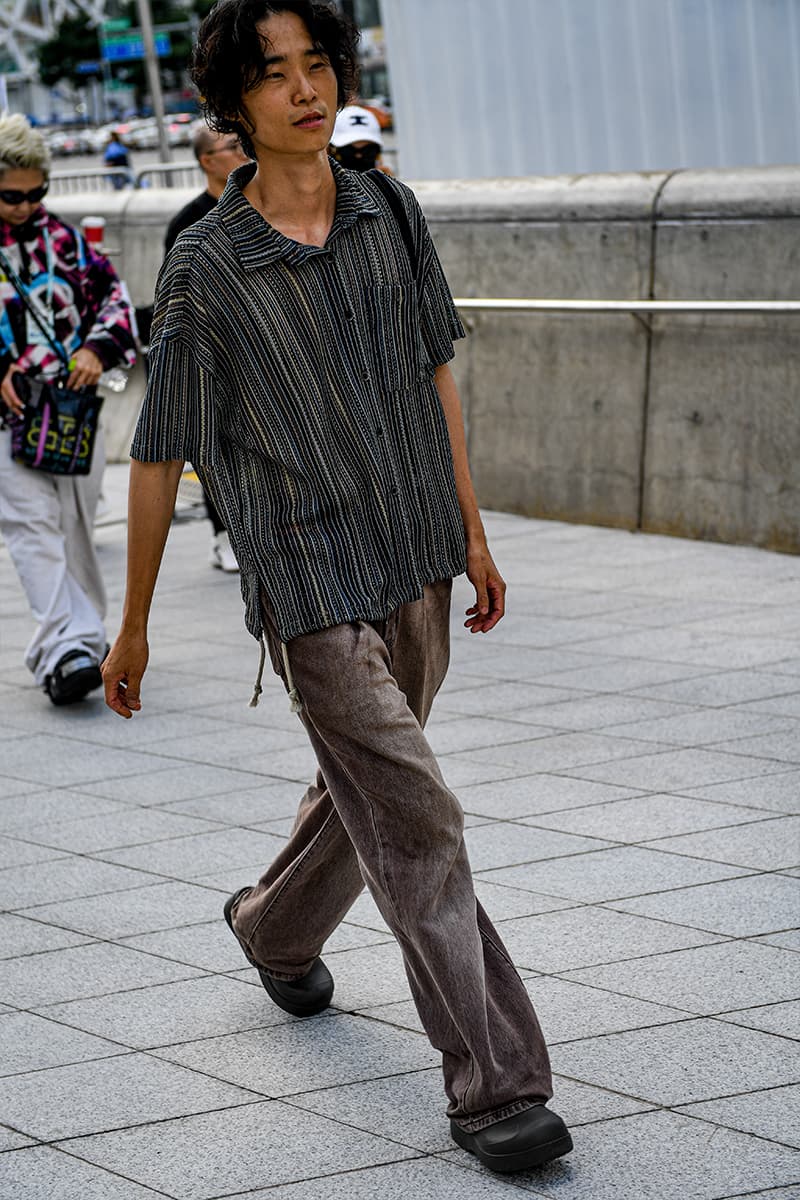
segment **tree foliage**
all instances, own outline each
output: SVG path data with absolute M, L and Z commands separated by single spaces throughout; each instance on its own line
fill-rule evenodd
M 81 62 L 100 62 L 99 30 L 90 26 L 84 16 L 64 18 L 58 27 L 54 37 L 49 41 L 40 45 L 38 55 L 40 79 L 46 86 L 51 87 L 65 79 L 75 86 L 84 86 L 88 77 L 77 70 Z M 151 0 L 152 19 L 155 26 L 185 22 L 193 14 L 203 17 L 213 5 L 214 0 L 196 0 L 188 7 L 171 0 Z M 171 32 L 171 55 L 159 59 L 161 70 L 181 74 L 186 68 L 191 50 L 191 34 L 188 30 Z M 140 93 L 147 89 L 144 61 L 126 61 L 111 64 L 112 75 L 123 78 Z M 136 0 L 130 0 L 120 9 L 120 15 L 129 19 L 132 30 L 140 27 Z

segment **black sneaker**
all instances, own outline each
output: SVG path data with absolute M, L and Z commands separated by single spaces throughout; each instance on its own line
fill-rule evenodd
M 330 1004 L 334 989 L 334 983 L 331 975 L 321 958 L 316 958 L 307 974 L 293 981 L 278 980 L 272 977 L 254 960 L 240 942 L 247 961 L 256 968 L 263 986 L 272 1000 L 283 1010 L 297 1017 L 308 1017 L 323 1012 Z M 233 911 L 239 900 L 252 889 L 245 886 L 229 897 L 224 906 L 223 913 L 227 924 L 238 940 L 233 924 Z
M 457 1144 L 474 1155 L 488 1168 L 498 1173 L 510 1173 L 525 1170 L 545 1163 L 569 1153 L 573 1148 L 572 1139 L 564 1122 L 557 1114 L 541 1103 L 522 1112 L 488 1126 L 474 1133 L 467 1132 L 451 1120 L 451 1135 Z
M 45 690 L 54 705 L 61 706 L 77 702 L 82 699 L 89 693 L 102 685 L 102 678 L 99 666 L 95 658 L 85 650 L 76 649 L 65 654 L 58 662 L 52 674 L 45 678 Z

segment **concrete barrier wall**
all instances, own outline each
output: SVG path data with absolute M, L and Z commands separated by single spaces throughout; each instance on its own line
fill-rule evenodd
M 471 461 L 480 502 L 487 507 L 532 515 L 800 551 L 800 317 L 660 316 L 649 321 L 628 315 L 567 316 L 470 312 L 465 319 L 470 335 L 459 347 L 455 367 L 464 401 Z M 800 168 L 765 169 L 421 183 L 415 186 L 456 296 L 639 299 L 799 299 Z M 93 210 L 106 216 L 113 258 L 138 305 L 150 302 L 167 221 L 195 193 L 154 189 L 126 195 L 58 198 L 57 212 L 73 221 Z M 135 380 L 123 397 L 109 399 L 106 418 L 112 452 L 124 456 L 142 388 Z

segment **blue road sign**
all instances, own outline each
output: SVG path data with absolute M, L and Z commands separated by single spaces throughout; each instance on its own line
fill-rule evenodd
M 106 61 L 131 61 L 140 60 L 145 57 L 142 35 L 138 33 L 132 33 L 103 38 L 102 44 L 102 58 Z M 169 33 L 157 33 L 154 38 L 156 53 L 158 57 L 168 57 L 171 52 L 171 41 Z

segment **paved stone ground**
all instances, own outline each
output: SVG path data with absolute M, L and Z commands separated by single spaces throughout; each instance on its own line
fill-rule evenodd
M 253 878 L 280 846 L 313 761 L 274 676 L 258 710 L 246 707 L 258 656 L 241 622 L 238 582 L 207 567 L 208 527 L 197 520 L 175 524 L 157 597 L 144 714 L 125 724 L 93 700 L 71 710 L 52 710 L 19 663 L 31 624 L 6 552 L 0 549 L 0 702 L 2 943 L 0 1193 L 5 1200 L 209 1200 L 223 1196 L 263 1200 L 544 1197 L 554 1200 L 692 1200 L 800 1196 L 800 943 L 797 896 L 800 867 L 800 560 L 752 550 L 488 515 L 493 546 L 511 584 L 509 616 L 493 636 L 472 639 L 454 622 L 453 667 L 429 732 L 449 781 L 463 801 L 478 892 L 502 930 L 539 1009 L 557 1072 L 555 1104 L 574 1128 L 575 1154 L 543 1170 L 505 1180 L 493 1177 L 449 1142 L 437 1060 L 419 1029 L 395 945 L 371 902 L 362 896 L 326 951 L 337 982 L 336 1008 L 311 1021 L 296 1022 L 271 1006 L 220 918 L 225 895 Z M 125 468 L 108 473 L 112 521 L 97 533 L 116 621 L 124 562 L 124 525 L 118 520 Z M 456 610 L 464 610 L 468 592 L 459 584 Z

